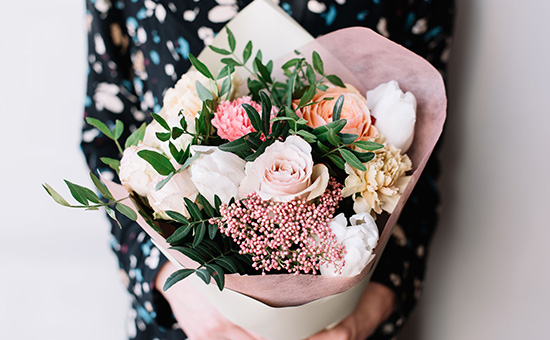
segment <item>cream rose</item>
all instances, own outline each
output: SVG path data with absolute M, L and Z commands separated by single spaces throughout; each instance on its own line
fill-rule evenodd
M 386 139 L 390 143 L 400 149 L 404 152 L 408 150 L 413 141 L 416 118 L 416 109 L 417 105 L 415 97 L 411 92 L 403 93 L 397 81 L 393 81 L 379 85 L 374 89 L 367 92 L 367 101 L 373 115 L 376 119 L 375 126 Z
M 351 277 L 358 274 L 373 260 L 374 256 L 373 252 L 378 243 L 379 236 L 377 227 L 373 218 L 367 213 L 355 214 L 350 218 L 351 226 L 347 226 L 347 221 L 344 214 L 337 215 L 329 224 L 339 243 L 345 246 L 346 253 L 341 273 L 340 274 L 337 270 L 341 263 L 329 264 L 323 264 L 320 268 L 321 275 L 332 277 L 338 276 L 347 277 Z
M 191 175 L 186 169 L 174 175 L 160 190 L 155 190 L 155 185 L 166 177 L 157 175 L 156 180 L 152 182 L 147 196 L 149 204 L 154 211 L 154 218 L 170 219 L 165 212 L 168 211 L 175 211 L 189 218 L 190 216 L 184 204 L 184 198 L 187 198 L 195 202 L 198 193 L 197 189 L 191 179 Z
M 370 111 L 367 105 L 367 99 L 352 85 L 346 83 L 346 88 L 337 87 L 331 84 L 326 84 L 329 88 L 325 91 L 318 91 L 311 101 L 319 103 L 302 108 L 299 112 L 308 122 L 308 126 L 315 128 L 326 124 L 332 121 L 333 110 L 336 100 L 340 95 L 344 95 L 344 103 L 341 112 L 341 118 L 348 121 L 341 132 L 345 133 L 356 134 L 360 140 L 371 140 L 378 135 L 378 131 L 371 123 Z M 322 100 L 326 98 L 334 98 L 334 100 Z
M 321 164 L 314 165 L 311 153 L 311 145 L 298 136 L 289 136 L 285 142 L 278 141 L 266 148 L 265 152 L 253 162 L 246 164 L 245 171 L 246 175 L 239 189 L 240 196 L 243 197 L 250 193 L 255 192 L 264 200 L 271 200 L 287 202 L 297 197 L 303 197 L 307 200 L 313 199 L 323 194 L 328 184 L 329 176 L 328 170 L 325 165 Z
M 193 183 L 201 194 L 212 204 L 214 204 L 214 195 L 218 195 L 223 203 L 228 203 L 232 197 L 238 198 L 240 184 L 246 175 L 244 171 L 246 162 L 234 154 L 222 151 L 216 147 L 200 146 L 192 146 L 191 150 L 194 155 L 197 151 L 201 155 L 190 165 L 189 170 L 191 177 Z
M 150 189 L 150 185 L 154 183 L 157 173 L 151 165 L 137 154 L 140 150 L 154 150 L 153 148 L 140 144 L 137 146 L 131 146 L 125 149 L 120 164 L 119 173 L 119 177 L 123 186 L 128 190 L 136 193 L 141 196 L 146 197 Z

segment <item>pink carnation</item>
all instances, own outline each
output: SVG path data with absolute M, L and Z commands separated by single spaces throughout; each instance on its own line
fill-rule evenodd
M 219 105 L 212 120 L 212 124 L 217 130 L 217 134 L 222 138 L 231 141 L 235 140 L 255 130 L 252 126 L 247 114 L 242 105 L 246 103 L 254 107 L 261 115 L 261 105 L 255 102 L 249 96 L 245 96 L 232 101 L 222 101 Z

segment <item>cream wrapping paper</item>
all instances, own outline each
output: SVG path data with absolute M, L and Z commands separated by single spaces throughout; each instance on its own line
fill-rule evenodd
M 236 274 L 226 275 L 224 292 L 220 292 L 214 284 L 206 285 L 195 277 L 190 277 L 205 296 L 231 321 L 269 340 L 294 340 L 302 339 L 340 321 L 353 311 L 379 259 L 402 209 L 417 181 L 442 131 L 446 113 L 446 99 L 443 81 L 438 71 L 422 58 L 366 28 L 348 28 L 326 35 L 299 48 L 308 57 L 314 49 L 320 54 L 324 62 L 326 74 L 337 74 L 344 82 L 353 84 L 363 93 L 384 82 L 397 79 L 402 90 L 412 92 L 418 101 L 414 143 L 407 153 L 412 160 L 413 168 L 410 180 L 391 216 L 379 216 L 377 221 L 381 237 L 375 252 L 375 257 L 359 275 L 349 278 L 329 278 L 317 275 L 294 275 L 290 274 L 249 276 Z M 277 23 L 269 22 L 275 33 L 282 27 L 291 31 L 295 29 L 302 43 L 312 41 L 294 21 L 265 0 L 258 0 L 253 3 L 262 13 L 261 17 L 273 17 L 267 11 L 273 10 Z M 167 257 L 179 267 L 194 268 L 198 265 L 178 252 L 170 249 L 164 238 L 156 232 L 139 216 L 138 222 Z M 248 25 L 245 15 L 253 18 L 254 13 L 246 7 L 229 25 L 234 32 L 241 49 L 248 40 L 247 29 L 240 29 L 239 25 Z M 128 195 L 125 188 L 109 182 L 108 186 L 117 199 Z M 297 41 L 293 41 L 283 48 L 287 53 L 296 48 Z M 274 69 L 288 58 L 280 58 Z M 267 32 L 264 28 L 259 37 L 266 37 Z M 217 39 L 213 45 L 223 48 Z M 268 42 L 277 46 L 279 39 Z M 266 44 L 267 39 L 263 38 L 262 45 Z M 277 52 L 283 55 L 280 48 Z

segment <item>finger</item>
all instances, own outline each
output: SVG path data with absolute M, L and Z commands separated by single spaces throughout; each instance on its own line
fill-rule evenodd
M 304 340 L 347 340 L 351 339 L 351 335 L 349 330 L 340 324 L 335 327 L 331 329 L 322 331 Z

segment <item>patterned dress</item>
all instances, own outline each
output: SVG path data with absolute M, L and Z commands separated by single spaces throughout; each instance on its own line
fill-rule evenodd
M 89 64 L 85 116 L 94 117 L 111 124 L 119 118 L 132 130 L 150 118 L 149 112 L 159 112 L 164 94 L 190 66 L 188 53 L 197 55 L 222 27 L 252 0 L 87 0 L 87 17 L 89 45 Z M 371 28 L 424 57 L 443 73 L 446 65 L 453 20 L 454 0 L 274 0 L 315 37 L 344 27 L 363 26 Z M 403 212 L 372 279 L 389 287 L 397 294 L 398 308 L 370 339 L 391 339 L 402 326 L 418 299 L 422 288 L 428 244 L 433 233 L 437 218 L 436 209 L 439 200 L 436 185 L 438 166 L 433 156 Z M 175 322 L 169 306 L 153 284 L 157 271 L 166 261 L 139 226 L 121 217 L 123 228 L 113 225 L 112 248 L 118 257 L 123 278 L 132 299 L 127 332 L 129 339 L 185 339 L 185 335 Z M 115 177 L 113 173 L 100 161 L 100 157 L 119 157 L 113 143 L 91 126 L 84 124 L 81 146 L 90 168 Z

